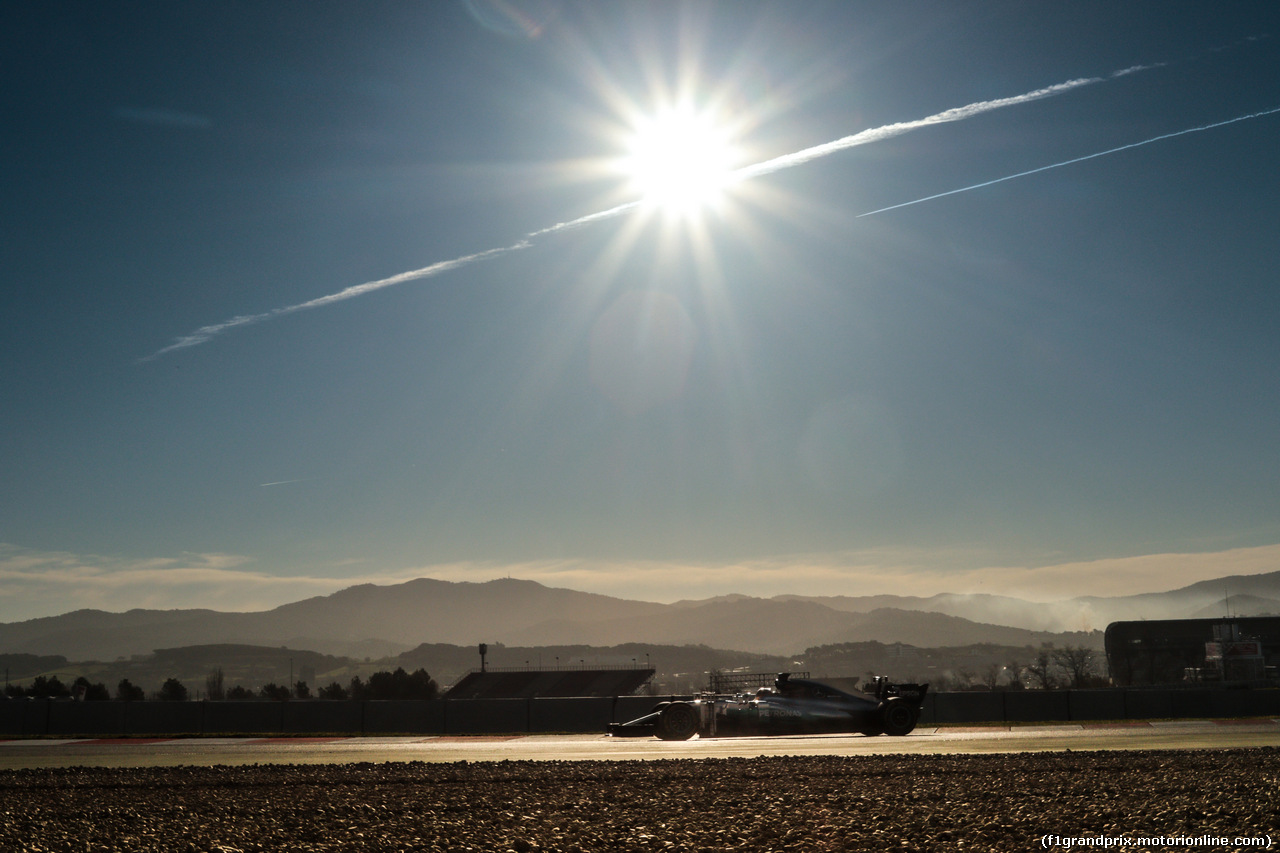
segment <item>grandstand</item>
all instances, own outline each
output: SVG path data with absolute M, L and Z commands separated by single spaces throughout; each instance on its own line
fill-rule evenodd
M 651 668 L 603 668 L 593 669 L 490 669 L 472 671 L 445 693 L 444 699 L 474 699 L 560 697 L 602 697 L 633 695 L 652 679 L 656 671 Z

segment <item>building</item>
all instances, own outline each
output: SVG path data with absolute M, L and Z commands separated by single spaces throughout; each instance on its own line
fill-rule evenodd
M 1280 617 L 1240 617 L 1236 618 L 1131 621 L 1111 623 L 1106 629 L 1104 642 L 1111 678 L 1115 684 L 1121 686 L 1191 682 L 1241 683 L 1275 679 L 1280 656 Z

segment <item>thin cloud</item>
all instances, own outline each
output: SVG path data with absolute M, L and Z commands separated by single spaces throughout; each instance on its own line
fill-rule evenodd
M 736 594 L 769 597 L 782 594 L 867 596 L 886 595 L 930 597 L 941 593 L 1007 595 L 1044 603 L 1073 599 L 1087 589 L 1091 595 L 1107 597 L 1166 591 L 1226 575 L 1249 575 L 1273 571 L 1280 556 L 1280 544 L 1207 553 L 1171 553 L 1058 563 L 1041 566 L 992 565 L 991 555 L 979 550 L 952 549 L 884 548 L 829 553 L 791 554 L 727 563 L 689 561 L 564 559 L 514 563 L 464 562 L 423 566 L 416 573 L 443 580 L 476 581 L 510 576 L 556 586 L 630 598 L 663 602 Z
M 335 293 L 304 302 L 257 314 L 239 316 L 220 323 L 202 327 L 141 359 L 139 363 L 149 362 L 168 353 L 202 344 L 231 329 L 255 324 L 283 316 L 332 304 L 396 285 L 428 278 L 527 248 L 538 238 L 582 227 L 623 215 L 639 207 L 638 200 L 530 232 L 513 245 L 487 250 L 436 263 L 423 268 L 349 287 Z M 1070 80 L 1015 96 L 984 101 L 946 110 L 921 119 L 885 125 L 745 167 L 735 172 L 732 179 L 741 182 L 803 164 L 853 147 L 883 140 L 925 127 L 964 120 L 984 113 L 1051 97 L 1088 85 L 1102 82 L 1108 78 L 1095 77 Z M 1135 66 L 1118 73 L 1131 73 L 1139 68 Z
M 184 553 L 177 556 L 133 559 L 114 556 L 28 549 L 0 542 L 0 623 L 18 622 L 85 609 L 121 612 L 136 608 L 151 609 L 199 608 L 233 612 L 261 611 L 307 598 L 330 594 L 359 583 L 396 584 L 421 576 L 417 569 L 394 572 L 362 572 L 349 561 L 325 566 L 334 576 L 269 574 L 252 568 L 254 561 L 248 556 L 218 553 Z
M 263 609 L 306 597 L 335 591 L 351 584 L 348 580 L 282 577 L 246 570 L 251 559 L 236 554 L 185 554 L 175 557 L 137 559 L 58 552 L 39 552 L 0 543 L 0 622 L 15 622 L 83 609 L 123 611 L 135 608 L 171 609 L 192 607 L 237 610 Z
M 224 554 L 185 554 L 178 557 L 135 560 L 60 552 L 41 552 L 0 544 L 0 623 L 15 622 L 89 608 L 118 612 L 134 609 L 203 608 L 234 612 L 258 611 L 362 584 L 391 585 L 422 577 L 458 582 L 481 582 L 507 577 L 635 600 L 663 602 L 737 594 L 764 597 L 791 594 L 822 596 L 894 595 L 927 598 L 943 593 L 1012 596 L 1046 604 L 1053 620 L 1040 627 L 1058 630 L 1100 629 L 1113 618 L 1135 618 L 1133 613 L 1111 613 L 1115 608 L 1072 601 L 1084 590 L 1103 598 L 1166 591 L 1229 575 L 1253 575 L 1273 571 L 1280 560 L 1280 544 L 1207 553 L 1168 553 L 1029 566 L 991 565 L 989 553 L 971 549 L 878 548 L 843 552 L 782 555 L 729 563 L 664 560 L 597 560 L 567 559 L 516 562 L 461 562 L 420 566 L 389 572 L 360 572 L 360 564 L 328 567 L 341 576 L 273 575 L 252 569 L 249 557 Z

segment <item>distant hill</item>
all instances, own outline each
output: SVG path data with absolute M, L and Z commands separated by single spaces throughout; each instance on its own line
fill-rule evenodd
M 1101 626 L 1085 624 L 1075 617 L 1079 608 L 1068 603 L 1066 607 L 1044 604 L 1011 597 L 986 594 L 960 594 L 944 593 L 928 597 L 886 595 L 864 596 L 802 596 L 794 595 L 778 596 L 778 600 L 804 600 L 847 612 L 868 613 L 880 609 L 919 611 L 949 615 L 975 622 L 1022 628 L 1034 631 L 1086 630 Z
M 64 656 L 58 655 L 42 656 L 18 653 L 20 654 L 0 654 L 0 666 L 4 671 L 6 680 L 12 679 L 17 680 L 28 678 L 66 665 L 68 661 Z
M 867 613 L 843 612 L 813 601 L 744 598 L 718 599 L 700 606 L 688 602 L 660 615 L 608 622 L 557 620 L 511 634 L 512 641 L 526 645 L 543 645 L 579 641 L 603 646 L 612 638 L 623 637 L 632 642 L 707 645 L 773 655 L 793 654 L 806 648 L 834 643 L 873 640 L 908 643 L 920 646 L 955 645 L 988 642 L 1019 646 L 1044 642 L 1064 642 L 1059 634 L 979 623 L 945 614 L 883 607 Z
M 474 643 L 495 640 L 568 613 L 587 614 L 598 620 L 627 619 L 662 612 L 669 606 L 543 586 L 531 581 L 503 579 L 482 583 L 455 583 L 431 579 L 418 579 L 392 586 L 361 585 L 261 612 L 231 613 L 203 610 L 135 610 L 119 613 L 89 610 L 0 625 L 0 653 L 61 654 L 73 660 L 106 660 L 148 653 L 159 648 L 225 643 L 303 648 L 360 658 L 396 654 L 426 642 Z
M 777 600 L 796 600 L 812 602 L 843 611 L 865 613 L 884 608 L 942 613 L 980 623 L 1054 632 L 1100 630 L 1111 622 L 1144 619 L 1206 618 L 1226 615 L 1228 610 L 1236 616 L 1262 615 L 1273 612 L 1280 613 L 1280 571 L 1249 576 L 1230 576 L 1201 582 L 1171 591 L 1112 597 L 1085 596 L 1053 602 L 1034 602 L 1009 596 L 943 593 L 929 597 L 884 595 L 870 596 L 778 596 Z
M 1280 615 L 1280 599 L 1268 598 L 1251 595 L 1241 596 L 1232 596 L 1224 608 L 1224 601 L 1218 601 L 1190 614 L 1188 618 L 1222 618 L 1225 610 L 1236 616 L 1257 616 Z
M 548 587 L 532 581 L 503 579 L 480 583 L 458 583 L 424 578 L 390 586 L 361 585 L 260 612 L 230 613 L 207 610 L 133 610 L 123 613 L 84 610 L 0 626 L 0 654 L 61 655 L 72 660 L 109 660 L 147 654 L 156 649 L 227 643 L 293 648 L 358 659 L 389 657 L 431 643 L 471 646 L 482 641 L 529 647 L 571 645 L 615 646 L 624 643 L 699 645 L 766 655 L 791 655 L 813 646 L 864 641 L 897 642 L 925 647 L 982 643 L 1022 646 L 1047 642 L 1100 645 L 1098 630 L 1115 620 L 1202 617 L 1227 610 L 1224 594 L 1231 593 L 1230 609 L 1237 615 L 1280 611 L 1280 572 L 1209 580 L 1173 591 L 1121 597 L 1084 597 L 1045 604 L 1005 596 L 941 594 L 926 598 L 902 596 L 783 596 L 767 599 L 736 595 L 666 605 Z

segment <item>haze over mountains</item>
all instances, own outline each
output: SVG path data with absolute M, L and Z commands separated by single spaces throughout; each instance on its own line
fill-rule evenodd
M 529 580 L 503 579 L 480 583 L 451 582 L 424 578 L 390 586 L 360 585 L 260 612 L 241 613 L 206 610 L 133 610 L 123 613 L 81 610 L 57 616 L 0 625 L 0 652 L 62 655 L 74 660 L 111 660 L 169 647 L 218 643 L 274 645 L 364 658 L 396 654 L 425 643 L 471 644 L 490 641 L 523 646 L 582 644 L 605 646 L 627 643 L 694 644 L 764 654 L 792 654 L 817 645 L 874 640 L 927 647 L 987 643 L 1034 646 L 1042 642 L 1099 644 L 1101 638 L 1087 634 L 1118 620 L 1280 613 L 1280 571 L 1260 575 L 1223 577 L 1172 591 L 1111 598 L 1083 597 L 1048 604 L 995 595 L 941 594 L 925 598 L 893 595 L 816 597 L 789 595 L 766 599 L 736 596 L 661 604 L 548 587 Z

